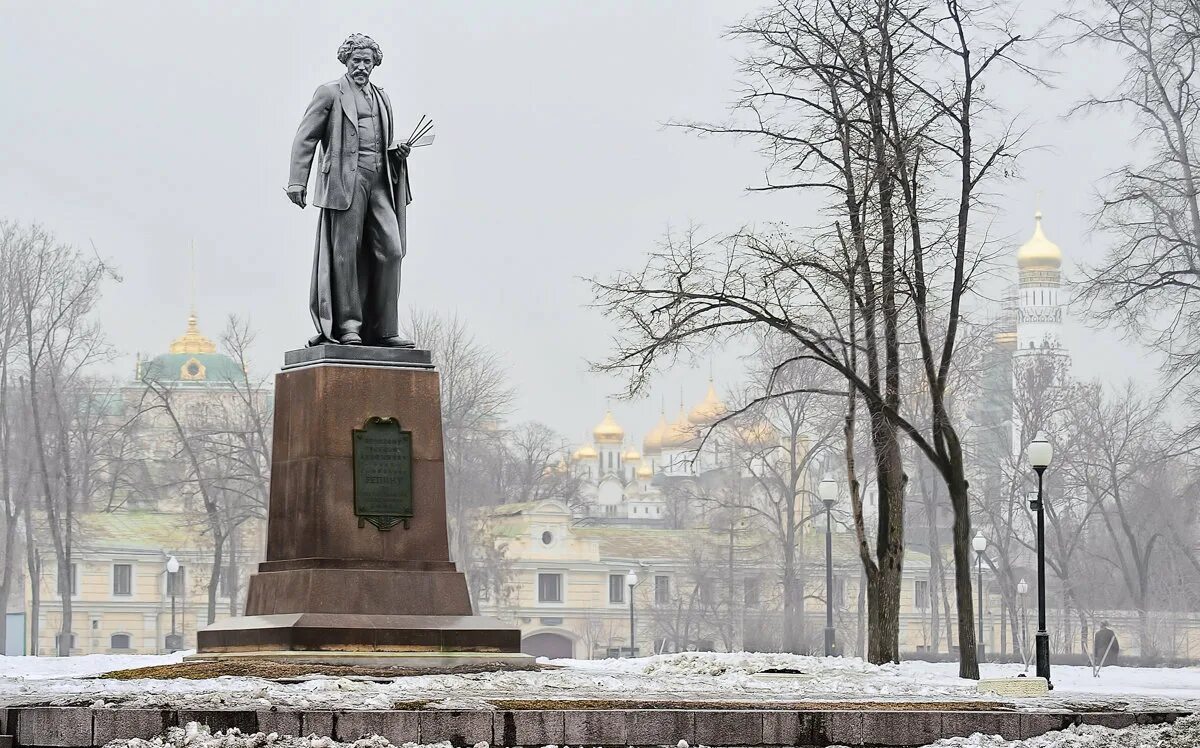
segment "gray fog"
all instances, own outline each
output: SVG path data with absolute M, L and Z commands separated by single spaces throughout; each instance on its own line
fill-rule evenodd
M 812 221 L 814 203 L 798 194 L 755 195 L 744 190 L 760 178 L 764 163 L 750 144 L 695 136 L 662 126 L 671 119 L 722 119 L 735 93 L 738 43 L 722 38 L 724 29 L 762 3 L 706 0 L 683 3 L 609 2 L 363 2 L 348 3 L 4 3 L 0 8 L 0 79 L 6 104 L 0 111 L 0 210 L 7 218 L 40 222 L 66 241 L 96 250 L 117 265 L 124 281 L 107 289 L 100 314 L 110 339 L 122 352 L 117 372 L 132 375 L 134 352 L 156 355 L 183 331 L 189 305 L 189 247 L 195 243 L 196 306 L 203 331 L 216 338 L 230 313 L 249 318 L 259 332 L 255 363 L 266 374 L 311 333 L 307 302 L 316 211 L 300 211 L 285 199 L 288 151 L 299 118 L 317 85 L 342 75 L 335 51 L 349 32 L 368 33 L 381 44 L 385 60 L 371 79 L 389 91 L 400 131 L 407 132 L 423 113 L 436 120 L 437 142 L 415 153 L 402 304 L 460 315 L 482 341 L 502 354 L 518 391 L 514 420 L 539 419 L 575 440 L 594 425 L 620 381 L 588 373 L 587 360 L 605 356 L 611 331 L 591 301 L 584 277 L 637 268 L 667 228 L 696 223 L 715 232 L 765 220 Z M 1029 236 L 1038 192 L 1047 235 L 1062 247 L 1067 273 L 1103 252 L 1103 237 L 1089 237 L 1087 215 L 1096 205 L 1094 184 L 1131 149 L 1131 127 L 1111 117 L 1062 118 L 1088 91 L 1104 92 L 1116 67 L 1081 48 L 1043 60 L 1059 73 L 1051 88 L 1016 79 L 997 96 L 1022 113 L 1029 128 L 1021 176 L 995 197 L 994 223 L 976 225 L 1015 249 Z M 637 438 L 654 424 L 660 400 L 674 412 L 682 389 L 690 406 L 701 398 L 711 366 L 720 387 L 734 383 L 741 364 L 726 352 L 664 373 L 648 401 L 612 403 L 617 418 Z M 1076 318 L 1067 332 L 1076 375 L 1120 380 L 1144 370 L 1145 352 L 1127 347 L 1115 334 L 1085 330 Z M 1031 30 L 1044 19 L 1038 2 L 1021 7 Z

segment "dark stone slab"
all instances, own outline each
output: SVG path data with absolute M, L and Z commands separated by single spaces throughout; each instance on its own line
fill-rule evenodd
M 940 712 L 891 711 L 863 712 L 862 742 L 868 745 L 893 746 L 924 746 L 934 742 L 941 737 L 942 721 Z
M 283 369 L 288 370 L 309 366 L 328 364 L 379 367 L 433 369 L 431 351 L 423 349 L 351 345 L 323 344 L 285 352 Z
M 818 716 L 812 712 L 771 710 L 763 712 L 763 744 L 775 746 L 810 746 L 815 744 L 814 732 Z
M 14 748 L 15 744 L 14 736 L 8 735 L 0 734 L 0 748 Z
M 1020 713 L 1021 739 L 1026 739 L 1039 736 L 1049 732 L 1062 730 L 1069 726 L 1077 723 L 1078 715 L 1070 713 Z
M 37 707 L 20 709 L 16 720 L 15 743 L 25 746 L 39 746 L 47 748 L 81 748 L 93 746 L 92 717 L 92 709 L 84 707 Z
M 302 736 L 333 737 L 335 733 L 334 724 L 334 711 L 306 711 L 301 714 L 301 732 Z
M 523 710 L 519 711 L 496 711 L 493 716 L 493 745 L 498 747 L 531 745 L 536 746 L 559 745 L 565 742 L 564 734 L 564 712 L 556 710 Z
M 281 736 L 302 736 L 301 712 L 292 711 L 268 710 L 259 710 L 257 713 L 258 731 L 265 733 L 275 733 Z
M 857 746 L 863 744 L 863 711 L 825 711 L 814 713 L 813 730 L 813 742 L 817 745 L 842 745 Z
M 758 746 L 763 744 L 763 712 L 750 710 L 726 711 L 707 710 L 696 712 L 694 716 L 694 741 L 703 745 L 719 745 Z
M 480 616 L 378 615 L 319 613 L 294 613 L 290 614 L 247 616 L 221 620 L 197 633 L 201 654 L 252 652 L 330 652 L 339 650 L 359 652 L 453 652 L 514 653 L 520 651 L 520 631 L 494 619 Z
M 110 708 L 93 710 L 93 738 L 95 746 L 102 746 L 113 740 L 126 740 L 134 738 L 148 740 L 163 735 L 168 727 L 175 721 L 170 710 L 152 709 L 144 709 Z
M 1099 712 L 1095 713 L 1084 713 L 1080 715 L 1079 724 L 1084 725 L 1096 725 L 1116 729 L 1120 729 L 1137 724 L 1137 717 L 1134 713 L 1120 712 Z
M 1178 719 L 1186 716 L 1190 713 L 1182 712 L 1138 712 L 1136 715 L 1136 724 L 1156 724 L 1173 723 Z
M 420 729 L 420 742 L 428 744 L 447 741 L 455 745 L 474 745 L 481 742 L 491 742 L 493 738 L 493 715 L 491 711 L 478 710 L 472 711 L 430 710 L 421 712 L 419 717 Z
M 639 746 L 644 745 L 673 745 L 681 739 L 685 739 L 691 742 L 695 731 L 695 712 L 687 710 L 657 710 L 644 709 L 626 711 L 626 739 L 629 745 Z
M 337 713 L 335 719 L 335 739 L 342 742 L 351 742 L 377 734 L 383 736 L 396 746 L 402 746 L 405 742 L 419 743 L 419 713 L 415 711 L 348 711 Z
M 1021 736 L 1020 714 L 1015 712 L 946 711 L 941 713 L 942 729 L 942 737 L 966 737 L 978 732 L 987 735 L 998 735 L 1007 740 L 1018 740 Z
M 626 746 L 625 731 L 626 712 L 619 710 L 564 710 L 564 743 L 586 744 L 592 746 Z
M 249 710 L 179 710 L 175 715 L 176 724 L 181 727 L 191 722 L 196 722 L 208 727 L 211 732 L 226 731 L 235 727 L 245 734 L 258 732 L 258 712 Z

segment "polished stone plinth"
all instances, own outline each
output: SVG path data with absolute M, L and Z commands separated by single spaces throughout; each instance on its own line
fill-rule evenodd
M 421 350 L 324 345 L 287 353 L 288 366 L 276 376 L 273 454 L 265 561 L 249 579 L 245 616 L 220 622 L 198 632 L 198 657 L 275 653 L 282 657 L 311 652 L 445 653 L 509 654 L 520 658 L 520 632 L 493 619 L 473 615 L 465 578 L 449 559 L 445 497 L 439 375 L 429 364 L 429 352 Z M 395 418 L 412 436 L 413 517 L 385 531 L 355 516 L 352 433 L 372 418 Z

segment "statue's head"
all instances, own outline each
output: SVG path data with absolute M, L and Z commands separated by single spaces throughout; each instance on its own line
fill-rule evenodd
M 339 47 L 337 56 L 339 61 L 347 67 L 347 74 L 356 84 L 361 86 L 366 84 L 374 68 L 382 63 L 382 52 L 378 44 L 368 36 L 356 33 L 349 36 Z

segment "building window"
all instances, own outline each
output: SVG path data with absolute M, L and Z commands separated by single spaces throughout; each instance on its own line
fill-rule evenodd
M 132 564 L 113 564 L 113 594 L 119 596 L 128 596 L 132 595 Z
M 111 636 L 110 643 L 110 647 L 115 650 L 126 650 L 131 649 L 131 635 L 119 633 Z
M 915 599 L 914 603 L 916 608 L 923 610 L 928 608 L 929 604 L 929 583 L 925 580 L 916 580 L 915 585 Z
M 833 600 L 833 604 L 838 607 L 844 606 L 845 602 L 845 588 L 844 579 L 840 577 L 834 577 L 833 582 L 833 589 L 832 594 Z
M 560 603 L 563 601 L 562 592 L 562 574 L 558 573 L 538 573 L 538 602 L 547 603 Z
M 69 575 L 70 595 L 74 596 L 78 595 L 78 585 L 77 564 L 71 562 L 69 570 Z M 61 578 L 58 578 L 57 589 L 60 597 L 64 597 L 63 583 Z
M 611 574 L 609 577 L 609 603 L 618 604 L 625 602 L 625 586 L 624 575 L 616 574 Z
M 553 534 L 549 531 L 544 531 L 541 535 L 541 541 L 543 544 L 548 546 L 552 544 L 554 538 Z
M 62 643 L 63 635 L 61 632 L 55 635 L 55 647 L 56 651 L 59 651 Z M 76 645 L 76 638 L 73 632 L 67 636 L 69 636 L 69 649 L 75 649 Z
M 166 592 L 168 596 L 183 596 L 184 592 L 184 585 L 185 569 L 181 566 L 178 572 L 172 573 L 167 571 L 166 578 Z
M 759 579 L 754 577 L 748 577 L 743 580 L 743 595 L 745 607 L 752 608 L 760 606 L 760 588 Z
M 657 575 L 655 578 L 655 604 L 667 604 L 670 600 L 670 578 L 665 575 Z

